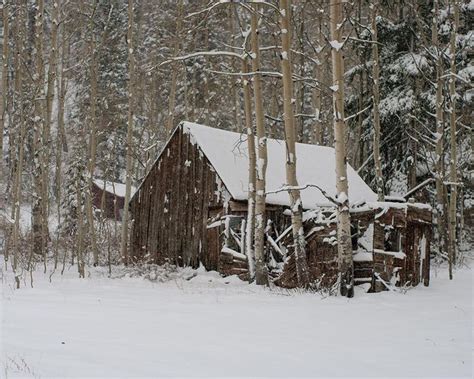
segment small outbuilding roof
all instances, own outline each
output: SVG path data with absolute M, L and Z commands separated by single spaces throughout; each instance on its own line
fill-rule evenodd
M 182 122 L 178 127 L 191 136 L 191 142 L 198 145 L 213 167 L 234 199 L 239 200 L 247 200 L 248 188 L 248 153 L 246 135 L 188 122 Z M 297 167 L 297 178 L 300 186 L 311 185 L 317 185 L 329 195 L 335 198 L 336 192 L 335 154 L 334 148 L 308 144 L 296 143 Z M 268 157 L 268 164 L 266 174 L 266 186 L 267 192 L 277 190 L 286 185 L 286 153 L 285 140 L 267 139 Z M 362 201 L 372 202 L 377 200 L 377 196 L 356 172 L 353 168 L 348 165 L 348 173 L 349 197 L 351 205 Z M 304 209 L 312 209 L 332 204 L 317 188 L 309 187 L 300 191 Z M 289 194 L 285 191 L 267 194 L 267 203 L 286 206 L 290 205 Z
M 115 196 L 120 197 L 125 197 L 126 187 L 126 185 L 122 183 L 107 181 L 103 179 L 101 179 L 95 178 L 94 180 L 93 178 L 93 183 L 99 188 L 111 194 L 115 194 Z M 132 197 L 135 191 L 135 189 L 132 185 L 131 190 L 131 196 L 129 197 Z

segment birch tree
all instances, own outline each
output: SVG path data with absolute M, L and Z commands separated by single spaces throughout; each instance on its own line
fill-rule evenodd
M 344 110 L 344 64 L 342 52 L 343 43 L 342 38 L 343 27 L 342 4 L 341 0 L 330 0 L 330 23 L 332 60 L 333 82 L 332 88 L 333 94 L 334 126 L 336 173 L 336 185 L 338 206 L 337 211 L 337 223 L 338 253 L 340 276 L 340 291 L 342 296 L 353 297 L 354 291 L 352 248 L 350 226 L 349 199 L 347 175 L 347 162 L 345 140 L 346 136 Z

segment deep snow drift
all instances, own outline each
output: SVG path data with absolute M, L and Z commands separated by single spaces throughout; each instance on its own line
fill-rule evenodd
M 34 275 L 34 288 L 27 286 L 14 291 L 11 273 L 2 267 L 1 336 L 2 377 L 78 377 L 238 376 L 323 377 L 343 376 L 374 377 L 394 376 L 457 377 L 472 377 L 472 270 L 466 269 L 456 272 L 456 280 L 449 282 L 445 270 L 433 273 L 431 288 L 418 287 L 405 293 L 366 294 L 358 288 L 355 298 L 350 300 L 313 294 L 264 289 L 244 283 L 235 278 L 222 279 L 215 273 L 201 273 L 189 281 L 180 277 L 161 283 L 138 278 L 109 279 L 97 268 L 89 272 L 86 279 L 78 279 L 74 267 L 62 277 L 58 272 L 49 283 L 48 277 L 39 272 Z

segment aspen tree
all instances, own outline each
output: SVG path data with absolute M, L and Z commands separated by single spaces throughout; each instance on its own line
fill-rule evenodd
M 297 278 L 299 286 L 304 287 L 309 286 L 309 272 L 307 262 L 305 247 L 305 239 L 302 221 L 302 216 L 303 208 L 296 174 L 297 160 L 295 139 L 296 140 L 295 120 L 293 108 L 293 91 L 291 61 L 290 28 L 289 14 L 290 10 L 290 0 L 280 0 L 280 20 L 282 49 L 281 56 L 281 65 L 283 77 L 283 96 L 286 152 L 286 178 L 289 189 L 293 238 Z
M 242 126 L 241 110 L 240 107 L 239 98 L 238 85 L 232 77 L 231 80 L 231 87 L 233 107 L 232 112 L 233 110 L 233 118 L 234 126 L 237 130 L 241 130 Z M 234 11 L 234 7 L 229 7 L 229 24 L 231 38 L 230 41 L 231 46 L 234 42 L 235 24 Z M 235 72 L 238 70 L 235 60 L 232 60 L 232 71 Z M 232 50 L 235 52 L 235 49 Z M 243 78 L 242 80 L 247 79 Z
M 83 213 L 82 198 L 81 194 L 83 189 L 80 186 L 80 180 L 76 180 L 76 190 L 77 212 L 77 239 L 76 243 L 77 253 L 77 261 L 79 277 L 81 278 L 85 278 L 85 273 L 84 250 L 84 236 Z M 74 252 L 73 255 L 74 258 Z
M 45 126 L 43 132 L 43 138 L 45 146 L 44 163 L 46 167 L 49 165 L 49 148 L 50 142 L 51 124 L 53 100 L 55 95 L 55 84 L 57 72 L 57 38 L 59 22 L 59 9 L 61 0 L 55 0 L 51 3 L 53 8 L 52 17 L 50 51 L 48 66 L 47 88 L 46 97 L 46 113 Z
M 248 196 L 248 211 L 247 215 L 245 248 L 248 259 L 249 275 L 249 281 L 252 282 L 255 277 L 255 253 L 253 244 L 254 240 L 255 226 L 255 210 L 256 188 L 256 155 L 255 140 L 252 121 L 252 109 L 250 88 L 250 84 L 247 77 L 243 75 L 242 79 L 244 102 L 245 125 L 246 129 L 247 141 L 249 160 L 249 173 Z M 248 62 L 245 56 L 242 61 L 242 71 L 244 74 L 249 72 Z
M 345 128 L 344 105 L 344 65 L 342 51 L 343 42 L 342 41 L 343 22 L 342 11 L 342 2 L 339 0 L 330 0 L 330 22 L 333 82 L 332 89 L 333 93 L 335 153 L 336 167 L 336 184 L 338 205 L 337 212 L 337 226 L 338 250 L 340 277 L 340 291 L 342 296 L 353 297 L 354 291 L 352 248 L 350 226 L 349 199 L 347 175 L 347 162 L 345 142 L 346 134 Z
M 0 104 L 0 174 L 3 178 L 4 161 L 3 158 L 3 137 L 5 126 L 5 121 L 7 108 L 8 76 L 8 69 L 9 47 L 9 7 L 8 0 L 3 0 L 2 14 L 3 22 L 3 36 L 2 59 L 2 77 L 0 83 L 0 90 L 2 97 Z
M 32 211 L 33 251 L 37 254 L 43 256 L 44 270 L 46 273 L 46 257 L 49 234 L 48 227 L 48 212 L 47 167 L 44 156 L 46 154 L 45 147 L 45 130 L 46 126 L 45 113 L 45 104 L 44 79 L 45 79 L 43 50 L 44 30 L 43 20 L 44 16 L 44 0 L 37 0 L 36 4 L 35 21 L 35 42 L 36 54 L 35 58 L 36 64 L 35 82 L 36 86 L 35 97 L 34 139 L 33 143 L 34 157 L 34 184 L 35 194 L 33 202 Z
M 98 265 L 98 251 L 96 239 L 96 234 L 94 220 L 92 198 L 92 191 L 94 174 L 96 166 L 97 144 L 97 119 L 98 79 L 98 52 L 96 46 L 95 34 L 90 36 L 90 52 L 91 56 L 89 69 L 90 73 L 90 111 L 89 132 L 88 183 L 88 187 L 86 195 L 86 210 L 88 229 L 93 256 L 93 262 L 94 266 Z M 91 27 L 93 24 L 91 21 Z M 93 29 L 91 32 L 94 33 Z
M 12 217 L 14 220 L 11 248 L 13 252 L 13 259 L 12 268 L 15 278 L 15 282 L 18 289 L 20 285 L 20 278 L 18 272 L 18 265 L 20 250 L 18 243 L 20 231 L 21 186 L 22 186 L 23 163 L 24 157 L 24 141 L 26 134 L 25 116 L 23 105 L 24 98 L 23 83 L 23 71 L 21 59 L 21 55 L 24 54 L 24 49 L 25 25 L 24 19 L 25 15 L 25 6 L 20 4 L 17 9 L 17 13 L 15 19 L 15 49 L 14 70 L 15 74 L 14 93 L 14 107 L 15 105 L 14 120 L 15 124 L 19 127 L 16 150 L 18 150 L 14 174 Z
M 449 214 L 449 242 L 448 246 L 449 270 L 449 278 L 453 279 L 453 267 L 456 261 L 456 229 L 457 219 L 456 215 L 457 203 L 457 154 L 456 131 L 456 85 L 455 81 L 456 77 L 456 37 L 459 20 L 459 8 L 457 0 L 451 0 L 450 4 L 453 13 L 452 20 L 450 40 L 450 70 L 449 85 L 450 105 L 449 109 L 450 117 L 450 183 L 451 189 L 450 193 Z
M 134 11 L 133 0 L 128 0 L 128 29 L 127 34 L 128 56 L 129 71 L 128 94 L 128 116 L 127 135 L 126 158 L 126 188 L 122 221 L 121 246 L 121 256 L 124 263 L 128 265 L 128 250 L 127 246 L 128 238 L 128 226 L 129 204 L 131 192 L 132 156 L 133 116 L 134 118 L 134 77 L 135 73 L 134 58 L 133 35 L 133 13 Z
M 257 150 L 256 196 L 255 217 L 255 249 L 256 271 L 256 284 L 260 285 L 264 285 L 268 284 L 268 276 L 265 259 L 265 242 L 264 238 L 265 228 L 265 218 L 266 198 L 265 193 L 266 185 L 265 181 L 267 165 L 267 142 L 264 121 L 263 99 L 260 68 L 260 54 L 258 30 L 258 14 L 260 10 L 259 6 L 254 4 L 251 16 L 251 30 L 252 70 L 255 74 L 253 78 L 253 84 L 256 122 Z
M 313 139 L 313 143 L 317 145 L 322 145 L 322 122 L 321 118 L 322 100 L 321 88 L 320 87 L 322 80 L 322 73 L 323 59 L 322 48 L 324 41 L 324 37 L 322 31 L 322 19 L 321 15 L 318 15 L 318 44 L 316 54 L 317 52 L 317 63 L 314 68 L 314 74 L 317 81 L 317 85 L 313 88 L 312 95 L 312 102 L 314 110 L 314 120 Z
M 55 149 L 56 159 L 55 180 L 54 178 L 55 188 L 55 194 L 57 205 L 57 209 L 58 225 L 61 225 L 61 220 L 62 174 L 62 166 L 63 150 L 67 153 L 67 147 L 64 115 L 65 117 L 66 75 L 66 68 L 65 66 L 69 51 L 69 44 L 66 49 L 66 32 L 64 27 L 64 23 L 61 23 L 62 27 L 61 40 L 61 48 L 58 47 L 58 53 L 61 52 L 61 59 L 59 73 L 60 73 L 59 78 L 56 82 L 58 98 L 57 117 L 57 128 Z M 57 270 L 59 249 L 59 237 L 56 242 L 56 248 L 54 262 L 54 268 Z
M 436 88 L 436 132 L 435 136 L 436 144 L 435 150 L 436 156 L 435 172 L 436 196 L 436 215 L 439 239 L 438 243 L 441 252 L 445 248 L 446 238 L 445 223 L 446 225 L 444 210 L 445 198 L 444 194 L 445 190 L 444 185 L 444 156 L 443 152 L 444 134 L 444 125 L 443 108 L 444 104 L 443 93 L 443 61 L 440 43 L 438 36 L 438 28 L 439 6 L 438 0 L 433 0 L 432 36 L 432 44 L 436 53 L 436 80 L 435 84 Z
M 173 130 L 175 106 L 176 100 L 176 96 L 178 73 L 178 67 L 179 67 L 177 63 L 172 63 L 172 71 L 171 86 L 169 98 L 168 112 L 167 127 L 167 135 Z M 181 36 L 182 23 L 183 13 L 183 0 L 178 0 L 178 14 L 176 18 L 176 30 L 175 34 L 173 52 L 173 56 L 176 57 L 179 51 L 180 42 Z
M 371 22 L 372 44 L 372 65 L 373 87 L 373 123 L 374 127 L 373 140 L 373 152 L 375 169 L 376 187 L 379 202 L 384 200 L 384 189 L 382 169 L 382 164 L 380 154 L 380 137 L 381 133 L 380 129 L 380 116 L 379 105 L 380 101 L 379 86 L 379 57 L 378 48 L 377 25 L 377 21 L 378 1 L 375 1 L 370 5 L 371 9 Z

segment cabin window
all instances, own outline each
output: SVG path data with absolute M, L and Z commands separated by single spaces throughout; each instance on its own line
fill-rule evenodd
M 351 235 L 352 249 L 353 251 L 357 251 L 358 249 L 358 242 L 359 236 L 360 230 L 359 232 L 359 227 L 358 222 L 356 225 L 352 224 L 351 225 Z
M 385 235 L 384 250 L 386 251 L 397 252 L 401 251 L 401 236 L 400 229 L 396 228 L 392 226 L 387 226 L 383 229 L 385 229 Z
M 242 229 L 242 222 L 244 218 L 240 216 L 229 215 L 225 217 L 225 227 L 224 231 L 225 241 L 225 246 L 236 251 L 241 251 L 242 246 L 245 242 L 243 239 L 244 237 Z

